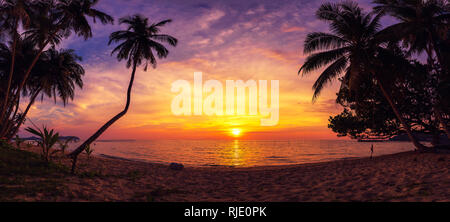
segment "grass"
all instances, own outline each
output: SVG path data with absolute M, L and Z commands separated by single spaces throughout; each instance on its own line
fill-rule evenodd
M 78 177 L 83 178 L 91 178 L 89 179 L 96 178 L 104 178 L 107 176 L 105 175 L 99 171 L 85 171 L 87 172 L 82 172 L 77 174 Z
M 33 197 L 37 195 L 44 195 L 44 199 L 51 201 L 55 197 L 63 191 L 64 187 L 62 184 L 64 176 L 69 174 L 69 170 L 64 166 L 53 163 L 46 163 L 39 155 L 25 151 L 20 150 L 4 142 L 0 141 L 0 201 L 21 201 L 27 197 Z

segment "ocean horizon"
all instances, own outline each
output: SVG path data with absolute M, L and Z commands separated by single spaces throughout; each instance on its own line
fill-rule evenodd
M 198 167 L 217 166 L 240 167 L 271 166 L 287 165 L 323 162 L 344 159 L 365 157 L 369 157 L 371 153 L 370 149 L 373 144 L 374 148 L 373 156 L 377 156 L 415 150 L 414 147 L 410 142 L 391 141 L 387 142 L 359 142 L 352 140 L 240 140 L 132 140 L 129 139 L 125 140 L 98 140 L 90 146 L 94 149 L 94 155 L 100 155 L 161 164 L 179 163 L 189 166 Z M 74 148 L 81 144 L 82 141 L 70 144 L 70 148 Z

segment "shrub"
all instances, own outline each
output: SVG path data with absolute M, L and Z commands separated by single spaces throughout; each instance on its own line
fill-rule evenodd
M 89 160 L 91 154 L 93 153 L 94 149 L 92 149 L 90 145 L 86 145 L 85 151 L 88 157 Z
M 24 141 L 25 140 L 21 139 L 18 135 L 16 135 L 14 140 L 15 140 L 16 145 L 17 149 L 20 149 L 21 145 Z
M 59 150 L 53 151 L 52 150 L 53 146 L 56 144 L 59 138 L 59 133 L 55 132 L 52 128 L 49 132 L 45 126 L 44 126 L 42 132 L 41 129 L 34 129 L 30 127 L 26 128 L 26 132 L 27 131 L 39 137 L 40 139 L 38 142 L 38 147 L 39 145 L 42 149 L 42 156 L 44 160 L 48 163 L 52 155 L 53 155 Z
M 68 144 L 74 140 L 73 138 L 69 138 L 65 140 L 58 140 L 59 147 L 60 149 L 60 153 L 61 151 L 63 156 L 65 153 L 66 148 L 67 149 L 69 145 Z

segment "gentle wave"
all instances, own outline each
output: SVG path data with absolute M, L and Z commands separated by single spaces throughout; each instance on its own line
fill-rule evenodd
M 102 155 L 134 160 L 141 160 L 150 162 L 168 164 L 173 162 L 182 163 L 189 166 L 229 166 L 238 167 L 280 165 L 320 162 L 334 160 L 370 156 L 370 148 L 373 143 L 360 143 L 356 141 L 342 140 L 232 140 L 230 141 L 224 140 L 131 140 L 115 141 L 107 140 L 106 142 L 98 141 L 93 144 L 94 154 Z M 385 142 L 383 143 L 374 143 L 374 156 L 414 150 L 412 144 L 408 142 Z M 70 146 L 75 147 L 81 143 L 75 143 Z

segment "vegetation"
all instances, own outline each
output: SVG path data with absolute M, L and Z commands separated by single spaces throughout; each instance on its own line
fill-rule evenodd
M 48 163 L 43 160 L 36 154 L 16 149 L 15 149 L 10 145 L 3 141 L 0 141 L 0 201 L 21 201 L 14 198 L 20 196 L 31 197 L 41 193 L 50 201 L 58 195 L 61 194 L 64 188 L 62 176 L 67 175 L 69 171 L 66 167 L 52 163 Z M 36 180 L 29 181 L 29 178 L 41 178 Z
M 17 134 L 14 140 L 16 144 L 16 148 L 19 149 L 20 149 L 21 145 L 24 141 L 25 140 L 21 139 Z
M 60 151 L 62 155 L 65 155 L 65 152 L 68 147 L 69 147 L 69 143 L 75 140 L 75 138 L 73 137 L 68 137 L 68 138 L 63 140 L 63 139 L 60 138 L 57 143 L 58 143 Z
M 349 95 L 348 88 L 342 86 L 338 94 L 337 102 L 345 108 L 344 112 L 329 119 L 329 127 L 340 136 L 349 136 L 354 139 L 373 138 L 386 139 L 402 133 L 401 124 L 397 119 L 379 90 L 372 84 L 367 81 L 360 87 L 364 89 L 360 91 L 358 97 Z M 442 132 L 439 127 L 439 121 L 431 115 L 430 110 L 434 107 L 430 100 L 432 88 L 436 81 L 436 77 L 428 74 L 426 66 L 415 62 L 412 69 L 404 74 L 410 77 L 399 80 L 392 86 L 393 92 L 393 97 L 401 113 L 408 113 L 404 117 L 411 125 L 414 133 L 421 133 L 433 135 L 436 140 Z M 434 143 L 438 145 L 437 139 Z M 400 97 L 401 100 L 395 99 Z
M 34 135 L 38 136 L 41 139 L 38 141 L 38 145 L 42 150 L 42 158 L 48 163 L 50 162 L 50 158 L 58 151 L 53 149 L 54 145 L 58 142 L 59 138 L 59 133 L 55 132 L 54 131 L 53 129 L 49 131 L 46 127 L 43 127 L 43 130 L 38 129 L 34 129 L 29 127 L 25 129 L 27 131 Z
M 81 59 L 71 50 L 58 50 L 53 49 L 65 39 L 74 34 L 85 39 L 92 37 L 92 31 L 87 18 L 92 18 L 93 22 L 99 21 L 103 24 L 113 23 L 113 17 L 93 8 L 99 0 L 83 0 L 75 1 L 61 0 L 57 1 L 51 0 L 38 0 L 34 1 L 24 0 L 5 0 L 0 2 L 0 32 L 0 87 L 5 90 L 0 90 L 0 138 L 12 139 L 24 120 L 30 108 L 39 94 L 53 97 L 56 103 L 56 97 L 60 97 L 65 105 L 68 99 L 73 99 L 75 86 L 82 86 L 81 77 L 85 72 L 77 62 Z M 22 97 L 29 98 L 28 106 L 23 113 L 20 104 Z M 50 49 L 46 50 L 49 45 Z
M 167 57 L 169 53 L 168 49 L 161 43 L 167 43 L 172 46 L 177 46 L 177 39 L 169 35 L 164 34 L 160 34 L 160 28 L 166 24 L 171 22 L 171 20 L 166 20 L 150 25 L 148 19 L 138 15 L 134 15 L 134 16 L 121 18 L 119 23 L 127 25 L 127 29 L 125 30 L 115 32 L 111 34 L 109 44 L 116 43 L 120 44 L 112 51 L 112 55 L 117 54 L 118 61 L 127 60 L 126 67 L 128 68 L 132 68 L 131 76 L 127 92 L 127 100 L 124 109 L 106 123 L 82 144 L 69 155 L 73 158 L 72 174 L 75 170 L 77 156 L 93 142 L 114 123 L 127 113 L 131 100 L 131 92 L 137 67 L 144 64 L 144 71 L 146 71 L 149 64 L 156 68 L 157 61 L 154 53 L 155 51 L 157 57 L 161 59 Z
M 384 39 L 394 42 L 400 41 L 409 54 L 418 53 L 425 53 L 428 58 L 426 63 L 429 67 L 429 74 L 437 77 L 434 87 L 429 90 L 433 90 L 431 100 L 433 107 L 428 111 L 432 111 L 441 124 L 447 135 L 450 138 L 449 126 L 443 115 L 449 115 L 450 105 L 448 96 L 446 96 L 450 87 L 450 58 L 447 56 L 450 49 L 450 39 L 449 35 L 450 23 L 450 5 L 448 1 L 440 0 L 433 0 L 427 1 L 419 0 L 409 1 L 375 0 L 374 12 L 384 15 L 387 14 L 397 19 L 398 23 L 392 25 L 379 32 L 380 36 Z M 444 109 L 447 113 L 443 113 Z
M 327 22 L 330 26 L 331 33 L 316 32 L 308 34 L 304 44 L 304 54 L 310 54 L 300 69 L 299 74 L 306 75 L 319 68 L 326 67 L 313 86 L 314 92 L 313 101 L 315 101 L 326 84 L 340 76 L 341 88 L 338 94 L 337 102 L 345 107 L 344 112 L 334 117 L 330 117 L 330 127 L 341 136 L 349 135 L 354 138 L 366 137 L 373 135 L 388 137 L 395 133 L 406 132 L 410 139 L 419 150 L 426 149 L 414 136 L 413 131 L 441 132 L 436 122 L 441 122 L 443 129 L 447 127 L 446 120 L 449 116 L 448 109 L 441 109 L 446 103 L 442 88 L 448 86 L 448 73 L 447 62 L 433 63 L 443 49 L 439 47 L 428 51 L 428 61 L 425 65 L 420 63 L 413 58 L 414 53 L 429 48 L 436 40 L 441 47 L 448 47 L 448 38 L 444 35 L 435 35 L 431 38 L 422 38 L 424 34 L 448 32 L 449 22 L 448 5 L 443 5 L 442 1 L 387 1 L 375 1 L 376 5 L 374 12 L 366 13 L 355 2 L 325 3 L 319 8 L 316 14 L 319 19 Z M 380 19 L 387 14 L 394 14 L 402 22 L 381 30 Z M 422 33 L 414 33 L 410 31 L 418 26 L 423 27 L 427 25 L 434 30 L 427 30 Z M 424 13 L 433 24 L 422 24 Z M 415 9 L 425 7 L 423 12 Z M 401 26 L 404 30 L 397 31 Z M 406 12 L 408 15 L 399 15 Z M 406 9 L 399 10 L 402 6 Z M 396 10 L 401 11 L 396 14 Z
M 85 153 L 87 154 L 88 159 L 90 159 L 90 157 L 94 150 L 95 149 L 91 148 L 91 145 L 87 145 L 85 149 Z
M 57 98 L 61 99 L 64 105 L 74 98 L 76 87 L 82 88 L 83 84 L 82 77 L 85 71 L 80 64 L 81 58 L 72 50 L 63 49 L 59 50 L 55 49 L 63 40 L 74 34 L 87 40 L 93 35 L 89 21 L 90 17 L 94 23 L 99 20 L 102 24 L 113 24 L 113 18 L 107 14 L 94 8 L 99 0 L 81 0 L 77 1 L 59 0 L 38 0 L 34 1 L 22 0 L 6 0 L 0 2 L 0 27 L 2 31 L 0 35 L 0 87 L 5 90 L 0 90 L 0 137 L 9 140 L 14 137 L 25 120 L 31 107 L 39 96 L 53 98 L 56 104 Z M 120 23 L 128 26 L 126 30 L 111 33 L 109 44 L 120 43 L 112 52 L 117 55 L 118 61 L 127 60 L 127 68 L 133 68 L 127 93 L 127 102 L 124 110 L 115 116 L 70 154 L 73 159 L 74 168 L 77 156 L 115 122 L 127 113 L 131 99 L 131 92 L 137 67 L 144 64 L 144 70 L 147 70 L 148 65 L 156 66 L 156 58 L 166 58 L 169 52 L 163 42 L 176 47 L 177 41 L 172 35 L 160 34 L 160 28 L 172 20 L 166 20 L 150 25 L 148 19 L 138 15 L 121 18 Z M 28 128 L 27 130 L 41 137 L 51 136 L 51 141 L 43 141 L 44 156 L 47 161 L 51 154 L 47 152 L 48 146 L 47 142 L 52 143 L 55 135 L 46 135 L 46 129 L 42 132 Z M 27 107 L 22 111 L 20 106 L 22 98 L 29 99 Z M 63 150 L 67 146 L 62 143 Z

